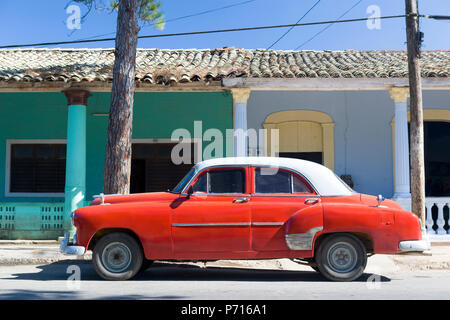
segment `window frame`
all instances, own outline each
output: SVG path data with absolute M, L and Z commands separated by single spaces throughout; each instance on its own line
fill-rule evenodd
M 5 180 L 5 197 L 43 197 L 62 198 L 65 196 L 65 192 L 60 193 L 38 192 L 10 192 L 11 184 L 11 163 L 12 149 L 12 145 L 25 144 L 63 144 L 67 147 L 67 139 L 7 139 L 6 142 Z
M 256 193 L 256 175 L 255 173 L 256 169 L 267 168 L 272 168 L 269 166 L 252 166 L 250 171 L 251 173 L 251 194 L 254 196 L 270 196 L 274 197 L 278 196 L 283 197 L 309 197 L 313 196 L 317 197 L 320 196 L 317 191 L 308 179 L 306 179 L 303 175 L 298 172 L 288 168 L 281 167 L 277 167 L 276 169 L 287 172 L 301 180 L 311 191 L 311 193 L 307 193 L 293 192 L 293 178 L 290 179 L 290 183 L 291 193 Z
M 238 196 L 246 195 L 250 195 L 250 188 L 251 182 L 250 184 L 249 166 L 235 165 L 237 166 L 229 165 L 224 166 L 217 166 L 205 168 L 197 173 L 192 179 L 190 183 L 189 182 L 184 191 L 188 191 L 187 190 L 192 186 L 193 187 L 200 177 L 204 174 L 206 174 L 211 171 L 224 170 L 240 169 L 244 171 L 244 182 L 245 184 L 244 189 L 244 193 L 206 193 L 208 192 L 202 193 L 194 193 L 190 196 L 233 196 L 240 195 Z M 184 192 L 183 192 L 182 195 L 188 195 Z

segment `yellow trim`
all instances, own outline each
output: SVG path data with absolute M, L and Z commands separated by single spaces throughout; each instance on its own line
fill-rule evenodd
M 290 122 L 300 124 L 311 123 L 319 123 L 322 129 L 322 138 L 323 162 L 325 166 L 334 171 L 334 123 L 331 117 L 325 113 L 311 110 L 288 110 L 286 111 L 282 111 L 270 114 L 264 121 L 263 126 L 266 129 L 279 129 L 280 124 Z M 266 143 L 266 155 L 271 154 L 270 143 Z M 267 130 L 267 137 L 266 142 L 271 141 L 271 130 Z M 317 144 L 311 147 L 317 148 Z
M 432 122 L 430 121 L 450 122 L 450 110 L 444 109 L 423 109 L 423 122 L 427 121 Z M 393 158 L 393 177 L 394 187 L 395 185 L 395 114 L 391 122 L 392 132 L 392 138 Z M 407 117 L 409 123 L 410 121 L 410 111 L 407 111 Z

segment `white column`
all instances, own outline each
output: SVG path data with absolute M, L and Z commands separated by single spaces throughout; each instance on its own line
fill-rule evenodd
M 394 87 L 390 89 L 390 97 L 394 100 L 395 104 L 394 141 L 395 174 L 394 193 L 393 200 L 398 202 L 407 210 L 411 209 L 410 177 L 409 152 L 409 143 L 407 109 L 407 100 L 409 93 L 409 87 Z
M 247 134 L 247 101 L 249 97 L 250 93 L 250 88 L 232 88 L 231 90 L 233 97 L 233 101 L 234 109 L 233 107 L 234 129 L 234 156 L 239 157 L 244 157 L 248 155 Z

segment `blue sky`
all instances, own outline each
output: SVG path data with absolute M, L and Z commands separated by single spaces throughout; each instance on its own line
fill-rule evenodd
M 92 10 L 81 24 L 81 29 L 73 31 L 67 28 L 66 21 L 69 16 L 64 8 L 72 2 L 68 0 L 2 0 L 0 6 L 0 45 L 31 43 L 51 41 L 68 41 L 89 38 L 94 36 L 113 37 L 115 31 L 117 14 Z M 318 0 L 248 0 L 246 3 L 218 11 L 172 22 L 168 22 L 162 31 L 148 25 L 141 28 L 140 35 L 194 31 L 213 29 L 233 28 L 296 23 Z M 342 23 L 333 25 L 298 49 L 331 50 L 355 49 L 360 50 L 402 50 L 406 48 L 405 24 L 404 19 L 381 20 L 381 29 L 369 29 L 365 22 Z M 218 48 L 228 46 L 240 48 L 267 48 L 288 29 L 274 29 L 276 30 L 252 31 L 139 40 L 138 47 L 145 48 Z M 247 0 L 162 0 L 161 8 L 167 20 L 239 3 Z M 450 21 L 442 21 L 421 19 L 421 29 L 425 35 L 423 46 L 424 50 L 450 49 Z M 360 0 L 321 0 L 301 22 L 335 20 Z M 366 17 L 370 15 L 367 11 L 369 6 L 378 6 L 382 16 L 404 14 L 404 0 L 363 0 L 342 19 Z M 296 48 L 326 26 L 296 27 L 272 48 L 290 50 Z M 420 13 L 450 15 L 450 0 L 419 0 Z M 61 45 L 53 47 L 68 47 L 109 48 L 114 46 L 113 41 L 81 44 Z M 86 12 L 86 8 L 80 5 L 82 14 Z

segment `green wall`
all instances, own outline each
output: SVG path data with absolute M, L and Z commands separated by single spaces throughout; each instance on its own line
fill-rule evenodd
M 193 127 L 194 121 L 203 120 L 203 132 L 209 128 L 217 128 L 225 134 L 225 130 L 233 128 L 232 107 L 232 95 L 226 92 L 135 92 L 134 109 L 133 138 L 137 139 L 154 138 L 170 138 L 173 130 L 179 128 L 187 128 L 193 136 Z M 61 202 L 64 198 L 22 197 L 5 197 L 5 175 L 6 139 L 66 139 L 67 115 L 66 99 L 62 93 L 32 92 L 22 92 L 18 93 L 0 93 L 0 202 Z M 102 192 L 104 157 L 108 120 L 107 116 L 94 116 L 93 113 L 107 113 L 109 109 L 110 97 L 110 92 L 93 92 L 88 101 L 87 116 L 87 200 L 91 200 L 93 195 Z

